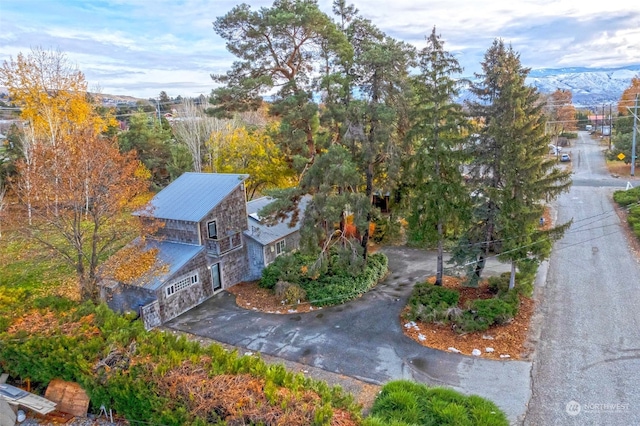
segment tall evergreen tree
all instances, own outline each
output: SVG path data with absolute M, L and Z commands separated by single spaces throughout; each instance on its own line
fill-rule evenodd
M 346 113 L 346 125 L 343 142 L 352 153 L 364 176 L 365 194 L 372 204 L 374 192 L 385 192 L 389 189 L 385 180 L 395 175 L 396 155 L 406 132 L 407 122 L 405 118 L 409 77 L 409 68 L 412 64 L 415 53 L 413 47 L 387 36 L 365 19 L 355 18 L 347 29 L 348 38 L 352 44 L 354 53 L 353 65 L 350 71 L 354 90 L 359 94 L 358 98 L 349 101 Z M 363 255 L 366 260 L 369 237 L 369 225 L 362 230 L 361 244 L 364 250 Z M 367 214 L 367 223 L 372 221 L 374 213 L 372 208 Z
M 496 40 L 486 53 L 482 64 L 483 74 L 477 75 L 479 82 L 472 85 L 471 91 L 478 99 L 468 104 L 471 114 L 478 119 L 480 126 L 477 137 L 470 146 L 473 156 L 470 169 L 475 205 L 473 223 L 457 252 L 458 260 L 475 260 L 475 280 L 480 277 L 487 257 L 493 252 L 512 263 L 510 287 L 514 286 L 516 266 L 521 261 L 540 261 L 549 255 L 552 241 L 560 237 L 570 223 L 562 224 L 547 230 L 542 230 L 538 225 L 544 211 L 544 203 L 554 199 L 571 185 L 570 172 L 558 168 L 554 159 L 547 157 L 549 138 L 545 133 L 545 121 L 539 96 L 535 88 L 525 85 L 525 79 L 530 70 L 522 67 L 519 56 L 511 47 L 506 48 L 502 40 Z
M 214 106 L 212 113 L 225 117 L 229 112 L 255 110 L 262 104 L 262 96 L 276 90 L 270 113 L 280 117 L 283 147 L 291 159 L 306 160 L 295 164 L 308 164 L 320 149 L 316 144 L 316 132 L 318 128 L 318 106 L 313 100 L 317 73 L 322 71 L 320 67 L 320 54 L 328 55 L 330 60 L 351 55 L 350 47 L 343 34 L 325 13 L 319 10 L 316 0 L 276 0 L 271 7 L 253 11 L 248 4 L 238 5 L 225 15 L 216 19 L 214 29 L 227 43 L 227 49 L 239 59 L 225 75 L 212 75 L 213 80 L 226 85 L 212 91 L 211 101 Z
M 437 244 L 437 260 L 436 285 L 442 285 L 443 273 L 444 242 L 447 235 L 460 230 L 468 212 L 469 198 L 462 172 L 462 165 L 467 162 L 466 153 L 463 149 L 464 141 L 468 135 L 468 123 L 460 105 L 453 100 L 459 95 L 460 81 L 453 77 L 463 71 L 457 60 L 448 52 L 444 50 L 444 44 L 434 27 L 427 39 L 427 46 L 419 52 L 419 63 L 420 73 L 412 79 L 413 97 L 411 120 L 412 126 L 408 135 L 415 153 L 410 159 L 406 181 L 410 188 L 409 239 L 421 243 Z

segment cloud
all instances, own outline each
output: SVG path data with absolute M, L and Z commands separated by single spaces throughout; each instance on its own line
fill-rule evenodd
M 137 95 L 141 97 L 157 96 L 160 90 L 188 96 L 190 92 L 207 94 L 214 86 L 209 74 L 227 72 L 235 58 L 225 50 L 225 42 L 214 33 L 212 23 L 239 3 L 235 0 L 87 0 L 80 1 L 0 0 L 0 62 L 36 46 L 61 49 L 84 72 L 90 85 L 100 85 L 105 93 Z M 522 65 L 535 68 L 578 66 L 599 67 L 640 64 L 640 10 L 631 6 L 629 0 L 610 0 L 598 3 L 586 3 L 582 0 L 487 0 L 483 1 L 455 0 L 432 0 L 425 2 L 410 0 L 362 0 L 354 2 L 360 13 L 389 35 L 420 47 L 424 46 L 426 37 L 435 25 L 445 42 L 445 48 L 456 56 L 468 75 L 479 70 L 484 54 L 495 38 L 501 38 L 521 54 Z M 254 10 L 271 6 L 272 0 L 246 0 Z M 319 7 L 331 15 L 332 0 L 318 0 Z

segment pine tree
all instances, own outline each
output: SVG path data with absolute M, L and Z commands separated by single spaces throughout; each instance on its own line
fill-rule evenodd
M 347 123 L 342 143 L 349 149 L 364 176 L 365 194 L 372 204 L 374 192 L 384 192 L 395 172 L 393 168 L 399 151 L 400 142 L 404 139 L 406 128 L 405 112 L 409 78 L 409 66 L 413 63 L 414 50 L 411 46 L 387 36 L 368 21 L 357 17 L 347 28 L 348 39 L 352 43 L 354 54 L 353 66 L 350 70 L 354 91 L 359 93 L 358 99 L 351 99 L 348 103 L 345 116 Z M 362 229 L 361 244 L 364 250 L 363 255 L 366 260 L 369 240 L 369 225 Z M 372 221 L 374 212 L 372 208 L 367 214 L 367 223 Z
M 471 113 L 481 123 L 477 138 L 470 146 L 473 156 L 470 169 L 475 205 L 473 226 L 468 233 L 457 253 L 458 257 L 475 259 L 475 280 L 480 277 L 487 257 L 494 251 L 503 260 L 509 260 L 512 264 L 510 288 L 514 287 L 516 266 L 521 261 L 540 261 L 549 255 L 552 241 L 560 237 L 571 223 L 566 223 L 547 230 L 540 229 L 539 221 L 544 211 L 544 203 L 554 199 L 571 185 L 570 172 L 559 169 L 553 159 L 547 156 L 549 138 L 545 133 L 545 120 L 539 95 L 535 88 L 526 85 L 525 80 L 529 70 L 522 67 L 519 56 L 511 47 L 506 48 L 502 40 L 496 40 L 487 52 L 482 65 L 484 74 L 477 75 L 480 79 L 471 89 L 477 100 L 469 103 Z
M 313 100 L 317 76 L 322 73 L 320 58 L 324 56 L 328 61 L 338 60 L 351 54 L 350 47 L 343 34 L 325 13 L 319 10 L 316 0 L 275 0 L 271 8 L 264 7 L 254 11 L 248 4 L 238 5 L 225 15 L 216 19 L 214 29 L 219 36 L 226 40 L 227 49 L 239 59 L 225 75 L 212 75 L 213 80 L 226 85 L 212 90 L 211 102 L 214 106 L 209 112 L 219 116 L 228 117 L 232 112 L 257 110 L 262 104 L 262 96 L 269 94 L 274 98 L 269 113 L 280 118 L 281 125 L 280 132 L 282 146 L 291 160 L 305 160 L 296 164 L 308 167 L 320 149 L 316 143 L 316 134 L 319 125 L 318 106 Z
M 437 244 L 437 260 L 436 285 L 442 285 L 444 244 L 447 235 L 459 230 L 468 210 L 468 192 L 463 178 L 461 165 L 466 162 L 466 153 L 462 148 L 468 132 L 468 124 L 460 105 L 453 101 L 459 94 L 460 81 L 454 79 L 454 75 L 462 73 L 462 69 L 456 59 L 448 52 L 444 50 L 444 44 L 434 28 L 427 40 L 427 46 L 419 52 L 420 74 L 412 79 L 414 96 L 411 115 L 412 125 L 409 135 L 415 154 L 411 157 L 406 180 L 410 188 L 409 238 L 415 242 Z

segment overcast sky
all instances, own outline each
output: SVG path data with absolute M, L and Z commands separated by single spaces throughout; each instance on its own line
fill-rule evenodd
M 144 98 L 155 97 L 164 89 L 170 97 L 208 95 L 214 86 L 209 74 L 225 72 L 234 60 L 212 28 L 212 22 L 240 2 L 229 0 L 0 0 L 0 62 L 20 53 L 28 53 L 32 47 L 61 50 L 84 72 L 91 88 L 106 94 L 130 95 Z M 495 38 L 501 38 L 519 52 L 524 66 L 532 68 L 589 67 L 614 67 L 640 64 L 640 3 L 636 0 L 533 0 L 357 0 L 352 2 L 362 14 L 389 35 L 421 47 L 434 24 L 445 41 L 445 48 L 455 54 L 468 75 L 478 71 L 480 60 Z M 252 0 L 246 2 L 255 9 L 271 6 L 272 0 Z M 331 14 L 331 0 L 319 0 L 320 9 Z

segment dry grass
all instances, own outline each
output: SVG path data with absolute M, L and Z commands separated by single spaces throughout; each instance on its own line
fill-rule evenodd
M 631 164 L 625 164 L 624 161 L 610 161 L 606 161 L 606 166 L 610 174 L 614 176 L 621 177 L 630 177 L 630 170 Z
M 270 387 L 263 379 L 246 374 L 209 376 L 204 366 L 186 363 L 164 374 L 159 384 L 159 389 L 173 400 L 179 401 L 186 405 L 189 414 L 195 417 L 205 418 L 212 423 L 223 421 L 229 425 L 260 424 L 290 426 L 305 426 L 313 423 L 316 410 L 322 405 L 319 395 L 311 391 L 292 391 L 283 387 L 277 388 Z M 347 412 L 340 409 L 333 409 L 333 415 L 330 422 L 331 426 L 356 426 L 356 420 Z

